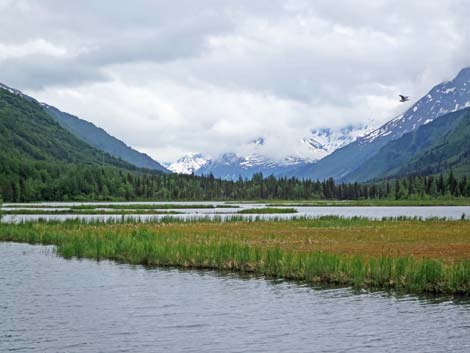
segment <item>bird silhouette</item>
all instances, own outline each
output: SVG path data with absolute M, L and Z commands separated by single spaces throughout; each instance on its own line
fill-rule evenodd
M 400 99 L 400 102 L 405 102 L 410 100 L 410 97 L 409 96 L 399 95 Z

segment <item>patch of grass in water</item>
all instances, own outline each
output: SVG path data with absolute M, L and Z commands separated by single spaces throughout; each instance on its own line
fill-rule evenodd
M 71 209 L 89 209 L 104 208 L 125 210 L 126 209 L 134 210 L 145 209 L 208 209 L 223 208 L 227 208 L 230 206 L 222 205 L 194 204 L 113 204 L 91 205 L 84 204 L 82 205 L 72 206 Z
M 268 208 L 256 208 L 246 209 L 238 211 L 239 214 L 290 214 L 297 213 L 297 210 L 293 208 L 270 208 L 266 207 Z
M 62 209 L 62 208 L 74 210 L 92 210 L 104 208 L 108 209 L 131 210 L 142 210 L 177 209 L 205 209 L 228 208 L 239 208 L 239 206 L 222 204 L 218 205 L 204 204 L 116 204 L 83 204 L 70 206 L 57 204 L 55 205 L 19 204 L 9 204 L 5 207 L 12 208 L 29 208 L 33 209 L 52 208 Z
M 26 210 L 19 209 L 15 210 L 6 210 L 1 212 L 6 215 L 168 215 L 181 214 L 181 212 L 175 211 L 170 211 L 148 210 L 143 209 L 141 210 L 118 210 L 120 209 L 112 210 L 86 209 L 68 209 L 46 210 L 36 209 Z

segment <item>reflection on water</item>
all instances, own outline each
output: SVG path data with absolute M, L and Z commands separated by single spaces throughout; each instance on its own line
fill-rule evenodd
M 316 290 L 306 286 L 251 277 L 243 278 L 233 275 L 221 275 L 213 272 L 146 269 L 142 267 L 84 260 L 64 260 L 53 255 L 52 248 L 0 242 L 0 352 L 166 352 L 425 352 L 470 352 L 470 306 L 447 300 L 418 299 L 412 296 L 393 296 L 379 292 L 354 294 L 349 289 L 330 289 Z

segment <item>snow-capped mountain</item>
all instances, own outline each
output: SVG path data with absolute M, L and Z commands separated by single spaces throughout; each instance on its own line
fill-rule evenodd
M 345 181 L 355 181 L 352 179 L 348 179 L 348 175 L 357 169 L 389 142 L 400 138 L 404 134 L 415 130 L 419 127 L 432 121 L 441 116 L 470 106 L 470 67 L 462 70 L 453 80 L 436 85 L 436 86 L 407 110 L 379 128 L 371 132 L 329 155 L 315 164 L 304 166 L 292 172 L 292 175 L 316 179 L 325 179 L 329 177 Z
M 206 175 L 211 174 L 216 177 L 228 180 L 236 180 L 240 177 L 245 178 L 251 178 L 256 173 L 262 173 L 265 175 L 278 175 L 289 170 L 294 167 L 307 163 L 305 160 L 288 157 L 282 160 L 276 161 L 273 160 L 264 156 L 254 154 L 244 157 L 240 157 L 233 153 L 226 153 L 210 161 L 205 165 L 196 171 L 196 175 Z
M 370 143 L 379 138 L 387 137 L 393 140 L 408 132 L 416 130 L 417 127 L 428 123 L 441 116 L 451 112 L 470 107 L 470 67 L 464 69 L 458 74 L 454 80 L 442 83 L 434 87 L 427 95 L 422 98 L 403 114 L 398 116 L 381 127 L 360 139 L 360 143 Z
M 183 174 L 192 174 L 209 163 L 210 163 L 210 158 L 206 157 L 202 154 L 198 153 L 191 153 L 184 156 L 179 159 L 175 162 L 168 165 L 168 169 L 174 173 Z
M 359 137 L 366 135 L 373 129 L 367 125 L 362 125 L 356 126 L 350 125 L 346 127 L 338 129 L 327 128 L 315 129 L 312 130 L 310 136 L 304 138 L 300 141 L 307 145 L 311 152 L 309 155 L 309 160 L 317 161 L 332 153 L 336 150 L 354 141 Z
M 307 136 L 299 140 L 295 154 L 277 158 L 267 157 L 264 150 L 269 141 L 263 137 L 259 137 L 248 142 L 244 150 L 249 152 L 242 156 L 232 152 L 222 154 L 214 158 L 198 153 L 194 153 L 184 156 L 174 163 L 167 166 L 170 170 L 177 173 L 203 175 L 211 174 L 217 177 L 229 180 L 234 180 L 240 177 L 249 178 L 256 173 L 279 176 L 288 173 L 294 169 L 313 163 L 331 153 L 335 150 L 353 141 L 359 136 L 369 131 L 366 126 L 350 126 L 339 129 L 324 128 L 311 130 Z

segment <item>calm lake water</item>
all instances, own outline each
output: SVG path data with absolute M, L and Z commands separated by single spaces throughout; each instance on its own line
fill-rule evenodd
M 430 299 L 421 299 L 411 296 L 400 297 L 381 293 L 355 293 L 347 289 L 317 289 L 292 283 L 271 281 L 260 278 L 244 278 L 207 271 L 188 271 L 153 269 L 105 262 L 66 260 L 55 256 L 51 247 L 6 243 L 0 243 L 0 352 L 56 353 L 121 352 L 394 352 L 470 352 L 470 305 L 464 302 Z
M 274 218 L 281 218 L 288 219 L 301 216 L 316 217 L 328 215 L 332 215 L 346 217 L 352 217 L 356 216 L 374 219 L 380 219 L 384 217 L 410 217 L 433 218 L 435 217 L 453 219 L 460 219 L 464 214 L 468 219 L 470 216 L 470 206 L 437 206 L 415 207 L 364 207 L 332 206 L 310 207 L 286 206 L 287 207 L 296 209 L 298 213 L 288 214 L 240 215 L 246 218 L 261 218 L 265 219 Z M 229 204 L 237 207 L 229 208 L 184 208 L 166 209 L 160 211 L 174 211 L 182 213 L 173 215 L 170 217 L 189 219 L 194 219 L 210 217 L 227 218 L 237 215 L 238 211 L 251 208 L 262 208 L 267 206 L 264 204 L 254 204 L 243 203 L 239 204 Z M 40 219 L 55 220 L 77 219 L 92 220 L 121 219 L 122 215 L 85 215 L 71 214 L 69 215 L 5 215 L 2 219 L 3 222 L 13 222 L 32 221 Z M 225 204 L 222 202 L 198 202 L 145 202 L 142 204 L 174 204 L 179 206 L 184 205 L 213 205 L 215 206 Z M 153 221 L 169 215 L 127 215 L 123 218 L 130 219 L 138 219 L 142 221 Z M 58 206 L 63 207 L 67 207 L 84 204 L 82 203 L 41 203 L 36 205 L 42 205 L 44 210 L 55 210 Z M 5 204 L 3 208 L 5 210 L 33 209 L 30 204 L 23 204 L 21 208 L 9 208 L 9 204 Z M 139 202 L 117 203 L 113 203 L 107 202 L 106 205 L 112 204 L 119 205 L 135 205 Z M 91 205 L 100 205 L 100 203 L 85 203 Z

